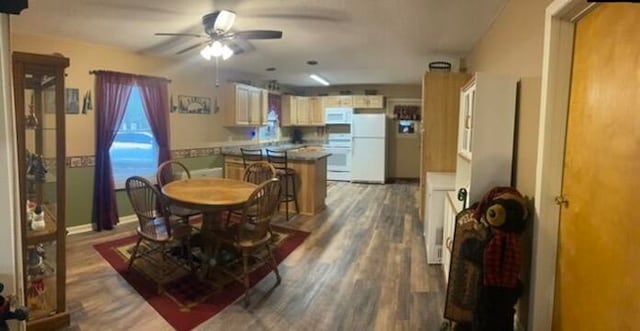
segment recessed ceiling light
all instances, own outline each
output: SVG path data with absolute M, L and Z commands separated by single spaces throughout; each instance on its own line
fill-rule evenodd
M 277 69 L 274 67 L 270 67 L 265 69 L 267 70 L 265 71 L 274 71 Z
M 318 63 L 318 61 L 314 60 L 310 60 L 306 62 L 308 65 L 317 65 Z

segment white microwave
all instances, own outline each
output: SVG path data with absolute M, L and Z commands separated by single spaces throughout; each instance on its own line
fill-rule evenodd
M 325 124 L 346 124 L 350 125 L 352 120 L 353 108 L 325 108 Z

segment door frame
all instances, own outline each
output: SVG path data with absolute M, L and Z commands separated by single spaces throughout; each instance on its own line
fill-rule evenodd
M 545 17 L 540 115 L 536 171 L 535 210 L 533 229 L 533 255 L 531 269 L 531 294 L 528 330 L 551 330 L 553 318 L 560 216 L 560 209 L 553 199 L 562 193 L 563 166 L 565 149 L 573 51 L 575 24 L 580 18 L 597 6 L 584 0 L 555 0 L 546 8 Z

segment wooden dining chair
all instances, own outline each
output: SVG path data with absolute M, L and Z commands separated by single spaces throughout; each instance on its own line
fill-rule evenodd
M 251 164 L 244 170 L 243 177 L 243 181 L 251 183 L 258 185 L 264 182 L 273 178 L 277 178 L 277 174 L 276 170 L 269 162 L 263 161 L 258 161 Z M 232 210 L 228 212 L 226 224 L 228 225 L 232 217 L 234 216 L 238 217 L 242 215 L 242 209 L 238 209 L 236 210 Z
M 191 177 L 189 170 L 185 165 L 178 161 L 173 160 L 169 160 L 162 163 L 158 168 L 156 174 L 156 181 L 159 187 L 161 188 L 168 183 L 178 180 L 186 179 L 190 179 Z M 196 210 L 175 205 L 176 204 L 169 204 L 169 207 L 171 214 L 179 217 L 184 220 L 185 223 L 189 223 L 190 217 L 201 215 L 201 211 Z
M 222 245 L 232 247 L 242 255 L 243 269 L 243 275 L 239 277 L 229 270 L 222 263 L 218 264 L 219 269 L 245 285 L 245 294 L 244 303 L 246 308 L 250 302 L 250 279 L 249 258 L 255 252 L 261 249 L 266 249 L 272 267 L 277 279 L 276 286 L 280 284 L 281 278 L 277 268 L 277 263 L 272 252 L 271 241 L 270 225 L 280 200 L 281 186 L 277 178 L 273 178 L 264 182 L 257 187 L 243 206 L 240 222 L 233 224 L 226 228 L 213 233 L 216 244 L 214 252 L 217 261 L 221 261 L 220 254 Z
M 191 234 L 193 228 L 187 224 L 171 221 L 171 216 L 166 199 L 153 184 L 143 177 L 134 176 L 127 179 L 125 184 L 128 197 L 138 220 L 138 226 L 137 231 L 138 239 L 130 258 L 128 266 L 129 271 L 137 258 L 147 258 L 151 261 L 155 262 L 151 255 L 160 254 L 161 279 L 158 283 L 158 292 L 163 292 L 164 279 L 168 273 L 166 260 L 171 246 L 181 245 L 186 252 L 189 270 L 194 270 L 190 241 Z M 139 252 L 140 244 L 144 241 L 150 243 L 151 249 Z

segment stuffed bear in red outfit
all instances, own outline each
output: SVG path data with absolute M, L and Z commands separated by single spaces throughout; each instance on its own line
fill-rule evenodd
M 513 331 L 514 307 L 522 292 L 522 284 L 519 278 L 522 262 L 521 234 L 525 231 L 527 215 L 526 203 L 522 195 L 513 188 L 505 187 L 496 187 L 486 194 L 475 210 L 475 219 L 487 226 L 488 234 L 486 240 L 468 240 L 462 243 L 461 252 L 462 258 L 479 266 L 482 275 L 478 281 L 477 303 L 474 312 L 473 331 Z
M 0 296 L 0 331 L 10 330 L 6 322 L 8 320 L 14 319 L 22 321 L 27 319 L 28 315 L 28 312 L 26 308 L 20 308 L 15 310 L 15 311 L 11 309 L 11 297 L 7 298 L 1 295 Z M 4 290 L 4 284 L 0 283 L 0 294 Z

